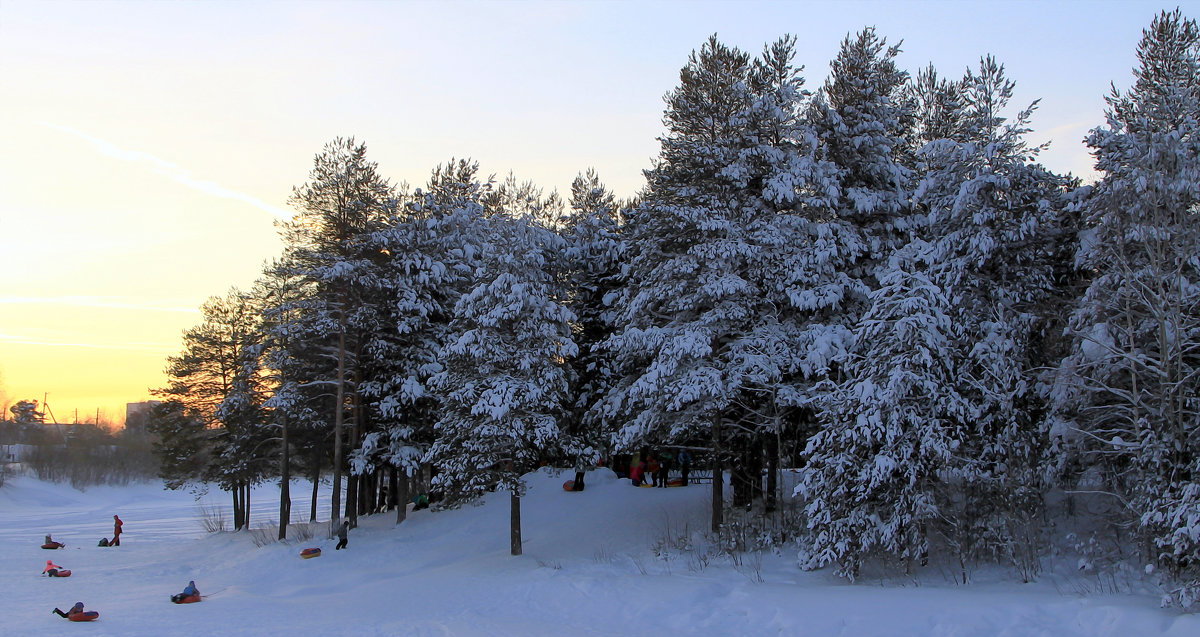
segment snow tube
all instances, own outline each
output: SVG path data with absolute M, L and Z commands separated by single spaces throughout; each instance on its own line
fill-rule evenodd
M 96 611 L 84 611 L 86 612 L 69 614 L 67 618 L 71 621 L 78 622 L 93 621 L 99 617 L 99 613 Z
M 182 594 L 176 594 L 171 597 L 171 602 L 178 604 L 187 604 L 200 602 L 202 598 L 198 595 L 183 596 Z
M 41 548 L 50 550 L 64 548 L 65 544 L 56 541 L 41 545 Z
M 307 559 L 320 556 L 321 554 L 321 548 L 308 548 L 303 550 L 302 550 L 300 554 L 302 558 Z
M 72 575 L 70 570 L 51 569 L 46 573 L 50 577 L 69 577 Z

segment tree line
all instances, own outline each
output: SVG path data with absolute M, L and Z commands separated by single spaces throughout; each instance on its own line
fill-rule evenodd
M 152 478 L 157 474 L 157 459 L 151 447 L 151 441 L 144 432 L 136 429 L 114 430 L 101 422 L 61 424 L 46 422 L 47 408 L 36 400 L 20 400 L 8 407 L 8 418 L 0 416 L 0 487 L 4 482 L 6 473 L 14 466 L 23 472 L 32 472 L 38 479 L 56 482 L 67 482 L 79 489 L 98 484 L 121 485 Z
M 809 568 L 830 565 L 852 580 L 868 562 L 911 571 L 936 555 L 959 563 L 1014 562 L 1048 530 L 1048 502 L 1054 494 L 1108 501 L 1103 521 L 1131 531 L 1145 563 L 1170 576 L 1172 599 L 1187 607 L 1200 599 L 1200 431 L 1197 425 L 1200 341 L 1200 135 L 1200 29 L 1177 10 L 1161 14 L 1143 32 L 1133 87 L 1107 95 L 1106 120 L 1087 136 L 1101 178 L 1094 184 L 1048 170 L 1027 138 L 1036 104 L 1010 106 L 1015 84 L 989 55 L 958 78 L 928 67 L 912 75 L 896 66 L 899 49 L 869 27 L 845 38 L 822 87 L 808 90 L 789 35 L 751 55 L 712 37 L 690 55 L 666 101 L 660 152 L 634 200 L 619 201 L 591 170 L 577 177 L 566 200 L 524 181 L 484 178 L 473 160 L 450 160 L 417 189 L 390 183 L 353 137 L 327 143 L 290 199 L 297 216 L 280 226 L 286 246 L 251 290 L 211 299 L 169 366 L 154 424 L 167 485 L 214 481 L 234 496 L 236 528 L 248 521 L 249 485 L 281 477 L 280 537 L 287 532 L 290 475 L 333 473 L 331 516 L 350 519 L 395 505 L 399 522 L 412 484 L 425 481 L 452 507 L 498 489 L 512 494 L 514 555 L 520 552 L 521 475 L 544 464 L 586 470 L 618 453 L 654 444 L 707 448 L 715 475 L 730 474 L 734 507 L 768 511 L 782 496 L 802 504 L 792 530 Z M 712 494 L 712 529 L 725 525 L 725 490 L 717 479 Z M 784 466 L 801 470 L 795 493 L 785 493 L 777 475 Z

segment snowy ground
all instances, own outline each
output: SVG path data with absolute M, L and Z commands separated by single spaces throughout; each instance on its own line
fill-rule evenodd
M 590 475 L 586 492 L 565 493 L 560 486 L 566 476 L 530 475 L 530 492 L 523 502 L 524 556 L 509 556 L 507 494 L 493 494 L 482 506 L 447 512 L 418 511 L 397 528 L 392 513 L 366 517 L 350 535 L 350 550 L 336 552 L 324 535 L 307 541 L 256 546 L 249 533 L 205 534 L 192 496 L 151 485 L 93 488 L 83 492 L 18 476 L 0 488 L 0 635 L 8 637 L 70 635 L 148 637 L 211 635 L 347 636 L 398 635 L 641 635 L 967 636 L 1200 636 L 1200 617 L 1160 609 L 1153 595 L 1079 596 L 1048 582 L 1023 586 L 1007 578 L 960 588 L 935 575 L 918 584 L 845 584 L 827 572 L 801 573 L 791 550 L 737 566 L 718 556 L 705 565 L 682 553 L 667 561 L 656 557 L 651 547 L 673 530 L 706 528 L 709 488 L 634 489 L 607 471 Z M 93 624 L 73 624 L 49 612 L 56 606 L 64 610 L 77 601 L 102 614 Z M 252 498 L 256 520 L 268 521 L 278 508 L 276 489 L 264 486 Z M 209 597 L 201 604 L 175 605 L 167 600 L 192 578 Z M 121 547 L 98 548 L 97 539 L 110 535 L 114 512 L 126 522 Z M 46 558 L 74 571 L 67 580 L 39 576 Z M 306 520 L 308 484 L 296 483 L 293 511 Z M 38 548 L 48 531 L 69 547 L 50 552 Z M 305 561 L 297 554 L 304 546 L 322 546 L 325 555 Z M 328 516 L 328 499 L 323 496 L 319 512 Z

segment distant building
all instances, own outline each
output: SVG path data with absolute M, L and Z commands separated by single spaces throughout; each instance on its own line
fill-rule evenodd
M 151 409 L 155 406 L 161 403 L 161 401 L 144 401 L 142 402 L 127 403 L 127 408 L 125 424 L 125 429 L 128 431 L 144 432 Z

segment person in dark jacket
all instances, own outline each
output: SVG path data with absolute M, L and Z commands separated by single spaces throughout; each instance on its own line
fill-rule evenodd
M 52 612 L 57 614 L 62 617 L 74 621 L 89 621 L 98 617 L 99 613 L 95 611 L 85 611 L 83 602 L 77 602 L 72 608 L 65 613 L 58 608 L 54 608 Z
M 337 534 L 339 541 L 334 550 L 339 550 L 348 547 L 348 535 L 349 523 L 347 519 L 339 528 Z
M 689 482 L 689 475 L 691 466 L 692 458 L 691 454 L 685 449 L 682 449 L 677 456 L 677 460 L 680 464 L 680 468 L 683 486 L 687 486 Z
M 668 487 L 668 480 L 672 462 L 672 455 L 668 452 L 663 452 L 659 454 L 659 468 L 656 477 L 656 486 L 662 488 Z

